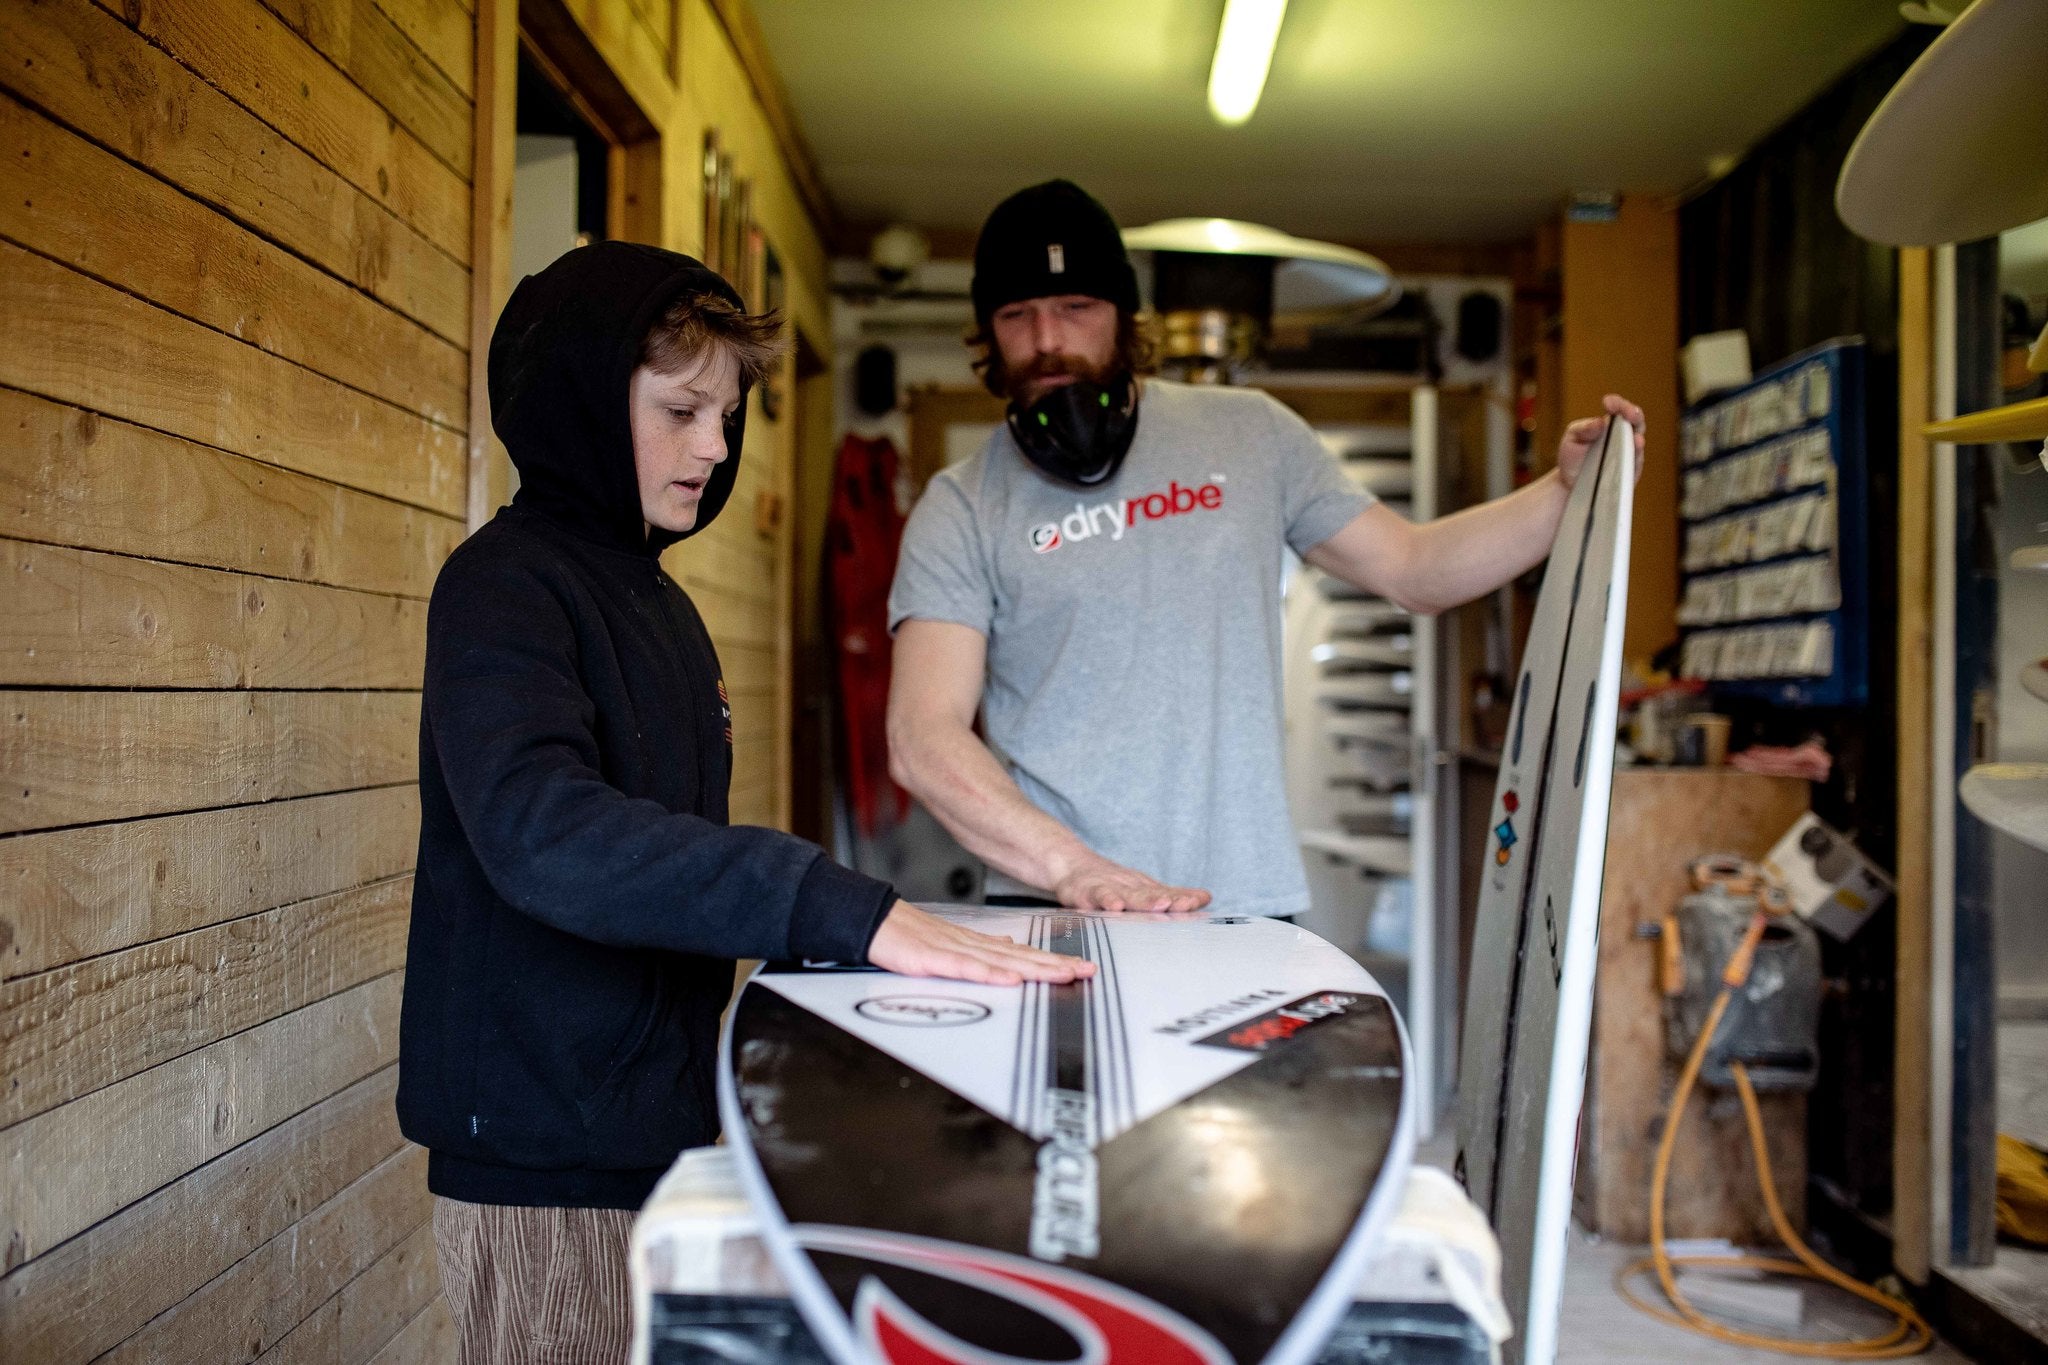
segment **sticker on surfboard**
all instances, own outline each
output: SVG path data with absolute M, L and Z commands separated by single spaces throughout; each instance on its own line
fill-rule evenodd
M 1091 1362 L 1095 1365 L 1294 1365 L 1312 1358 L 1353 1297 L 1370 1243 L 1396 1207 L 1414 1146 L 1404 1035 L 1384 992 L 1349 957 L 1305 931 L 1269 919 L 959 909 L 946 912 L 977 928 L 1095 961 L 1098 976 L 1078 985 L 1007 988 L 770 965 L 751 979 L 729 1015 L 720 1080 L 721 1117 L 770 1249 L 814 1335 L 839 1363 Z
M 1626 422 L 1614 417 L 1574 486 L 1546 570 L 1516 686 L 1482 872 L 1460 1072 L 1459 1174 L 1501 1238 L 1505 1294 L 1518 1328 L 1507 1349 L 1510 1359 L 1536 1363 L 1554 1358 L 1578 1118 L 1584 1082 L 1612 772 L 1635 466 L 1634 433 Z

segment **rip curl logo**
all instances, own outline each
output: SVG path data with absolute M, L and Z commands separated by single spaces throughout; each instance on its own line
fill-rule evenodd
M 1027 534 L 1033 552 L 1043 554 L 1060 548 L 1064 544 L 1106 535 L 1114 543 L 1142 524 L 1200 512 L 1220 510 L 1224 501 L 1224 475 L 1216 474 L 1209 481 L 1193 488 L 1172 481 L 1168 490 L 1093 504 L 1077 501 L 1073 511 L 1058 521 L 1034 525 Z
M 1233 1357 L 1211 1333 L 1172 1309 L 1110 1281 L 1067 1267 L 953 1242 L 871 1230 L 812 1224 L 792 1226 L 790 1233 L 808 1256 L 830 1255 L 858 1276 L 847 1304 L 849 1343 L 885 1365 L 1026 1365 L 1006 1336 L 1022 1327 L 1039 1346 L 1029 1358 L 1081 1365 L 1229 1365 Z

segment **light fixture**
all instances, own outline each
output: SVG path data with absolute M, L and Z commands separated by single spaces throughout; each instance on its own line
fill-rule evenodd
M 1262 225 L 1220 218 L 1179 218 L 1127 230 L 1122 235 L 1143 283 L 1143 292 L 1161 327 L 1161 362 L 1178 378 L 1202 382 L 1234 382 L 1237 371 L 1253 357 L 1272 324 L 1283 321 L 1291 327 L 1362 320 L 1393 306 L 1401 289 L 1383 262 L 1363 252 L 1333 244 L 1307 240 Z
M 1250 118 L 1259 101 L 1268 73 L 1287 0 L 1227 0 L 1220 26 L 1208 86 L 1208 102 L 1215 117 L 1226 126 L 1239 126 Z

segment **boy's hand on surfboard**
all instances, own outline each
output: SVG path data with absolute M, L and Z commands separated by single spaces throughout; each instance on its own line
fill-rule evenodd
M 1052 953 L 1022 945 L 1007 938 L 967 929 L 898 899 L 869 946 L 868 958 L 873 965 L 904 976 L 933 977 L 999 985 L 1016 985 L 1028 981 L 1070 982 L 1095 975 L 1095 964 L 1068 955 Z
M 1608 415 L 1622 415 L 1635 430 L 1637 449 L 1637 473 L 1640 474 L 1645 423 L 1643 411 L 1639 406 L 1616 394 L 1608 394 L 1603 399 L 1604 415 L 1575 420 L 1566 429 L 1559 448 L 1558 469 L 1564 487 L 1568 490 L 1574 485 L 1588 455 L 1605 433 Z
M 1184 913 L 1202 909 L 1210 903 L 1210 893 L 1200 889 L 1168 886 L 1150 877 L 1094 855 L 1060 878 L 1052 889 L 1063 907 L 1112 911 L 1171 912 Z

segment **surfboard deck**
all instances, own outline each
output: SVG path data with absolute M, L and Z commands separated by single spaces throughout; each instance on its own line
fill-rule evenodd
M 1502 1242 L 1504 1291 L 1518 1325 L 1507 1354 L 1519 1361 L 1548 1361 L 1554 1356 L 1578 1117 L 1584 1083 L 1613 760 L 1635 463 L 1634 432 L 1620 419 L 1613 419 L 1573 490 L 1544 577 L 1518 682 L 1493 810 L 1476 924 L 1461 1070 L 1459 1171 Z
M 1002 988 L 771 964 L 750 979 L 728 1017 L 720 1079 L 721 1117 L 768 1247 L 811 1329 L 836 1362 L 1096 1361 L 1104 1365 L 1289 1365 L 1311 1359 L 1350 1302 L 1370 1242 L 1396 1206 L 1414 1148 L 1405 1036 L 1386 995 L 1351 958 L 1303 930 L 1271 920 L 946 908 L 972 927 L 1094 960 L 1099 975 L 1079 985 Z

